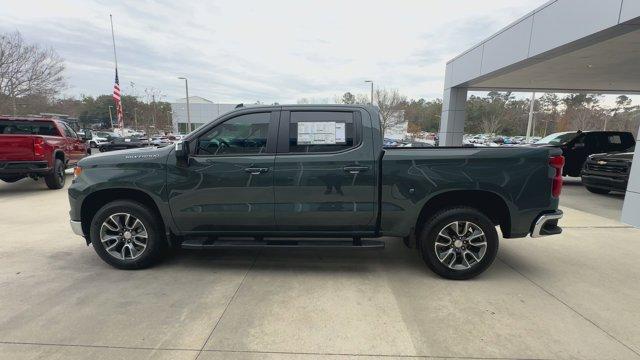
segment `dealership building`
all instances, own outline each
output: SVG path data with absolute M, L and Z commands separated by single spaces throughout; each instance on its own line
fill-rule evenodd
M 640 93 L 640 0 L 553 0 L 544 4 L 448 62 L 446 70 L 440 130 L 440 144 L 446 146 L 461 145 L 464 132 L 467 91 L 496 91 L 578 92 L 622 94 Z M 640 228 L 640 152 L 636 150 L 623 208 L 622 221 Z
M 195 129 L 222 115 L 235 109 L 238 104 L 232 104 L 216 103 L 198 96 L 189 96 L 189 106 L 192 129 Z M 177 100 L 171 104 L 172 112 L 172 125 L 174 133 L 184 134 L 188 133 L 188 118 L 186 98 L 182 98 Z

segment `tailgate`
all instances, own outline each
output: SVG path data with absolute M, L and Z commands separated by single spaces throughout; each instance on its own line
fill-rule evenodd
M 0 161 L 30 161 L 34 160 L 33 145 L 33 137 L 29 135 L 0 135 Z

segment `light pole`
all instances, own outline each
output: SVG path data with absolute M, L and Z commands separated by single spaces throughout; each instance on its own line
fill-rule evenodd
M 534 114 L 535 94 L 535 92 L 533 92 L 531 97 L 530 104 L 529 114 L 526 133 L 526 139 L 527 143 L 529 141 L 531 137 L 532 127 L 534 119 L 533 120 Z
M 114 106 L 109 105 L 109 110 L 110 122 L 110 126 L 113 127 L 112 111 L 112 107 Z
M 374 106 L 373 105 L 374 88 L 374 84 L 372 80 L 366 80 L 365 83 L 370 83 L 371 85 L 371 96 L 370 105 Z
M 183 79 L 185 82 L 186 101 L 187 111 L 188 131 L 190 133 L 192 130 L 190 114 L 189 94 L 188 89 L 188 79 L 185 77 L 180 77 L 177 79 Z

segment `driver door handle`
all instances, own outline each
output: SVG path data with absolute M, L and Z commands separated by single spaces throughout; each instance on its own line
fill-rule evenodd
M 254 167 L 244 168 L 245 171 L 253 175 L 257 175 L 263 173 L 265 173 L 269 171 L 269 168 L 262 168 Z
M 361 172 L 367 171 L 370 168 L 367 166 L 346 166 L 342 169 L 346 172 L 348 172 L 351 174 L 357 174 Z

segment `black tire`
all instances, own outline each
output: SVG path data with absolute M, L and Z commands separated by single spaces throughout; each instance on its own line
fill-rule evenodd
M 63 188 L 66 180 L 65 169 L 66 168 L 64 162 L 60 159 L 56 159 L 54 164 L 53 171 L 44 177 L 46 185 L 49 187 L 47 188 L 54 190 Z
M 112 266 L 121 269 L 131 270 L 146 268 L 158 262 L 162 257 L 166 248 L 166 242 L 162 230 L 161 224 L 156 220 L 158 216 L 146 206 L 137 202 L 126 200 L 116 200 L 105 205 L 96 212 L 91 222 L 90 229 L 90 239 L 94 249 L 101 259 Z M 100 236 L 102 225 L 110 216 L 121 213 L 129 214 L 141 221 L 147 233 L 146 246 L 137 258 L 131 259 L 120 259 L 115 257 L 108 252 L 102 242 Z
M 24 178 L 23 176 L 15 176 L 13 177 L 1 177 L 0 180 L 1 180 L 7 183 L 13 183 L 18 181 Z
M 89 144 L 90 148 L 97 148 L 97 144 L 93 141 L 90 141 Z
M 105 147 L 104 146 L 101 146 L 97 149 L 101 152 L 103 152 L 107 151 Z
M 424 261 L 431 270 L 440 276 L 444 278 L 456 280 L 463 280 L 472 278 L 484 272 L 493 262 L 497 254 L 499 241 L 497 232 L 494 225 L 488 217 L 476 209 L 468 207 L 450 207 L 440 211 L 427 220 L 419 237 L 420 250 Z M 479 261 L 471 260 L 472 263 L 468 269 L 455 269 L 451 268 L 440 261 L 436 252 L 436 240 L 438 240 L 440 232 L 445 230 L 449 224 L 460 221 L 469 222 L 484 232 L 484 238 L 486 245 L 483 255 Z M 460 256 L 466 257 L 468 263 L 470 258 L 464 253 L 451 253 L 457 259 L 461 259 Z M 451 251 L 463 251 L 466 247 L 458 248 L 454 248 L 452 244 Z M 444 260 L 452 259 L 448 256 L 445 256 Z M 463 264 L 454 264 L 454 266 L 463 266 Z M 472 248 L 467 245 L 470 252 Z
M 611 191 L 610 190 L 598 188 L 587 186 L 585 186 L 588 191 L 595 194 L 607 194 Z

